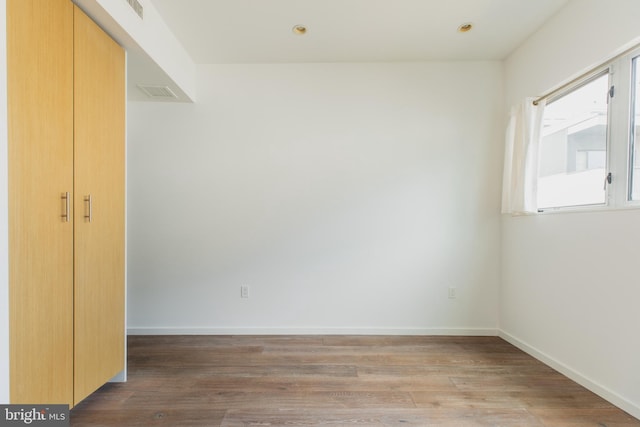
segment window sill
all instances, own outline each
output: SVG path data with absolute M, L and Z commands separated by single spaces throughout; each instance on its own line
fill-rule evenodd
M 568 214 L 573 213 L 594 213 L 618 211 L 623 211 L 636 210 L 640 209 L 640 201 L 632 201 L 622 206 L 600 205 L 578 206 L 551 208 L 546 208 L 538 211 L 537 215 L 543 215 Z

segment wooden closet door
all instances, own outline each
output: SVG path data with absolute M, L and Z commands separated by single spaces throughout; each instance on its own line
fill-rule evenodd
M 73 197 L 73 80 L 72 59 L 73 35 L 72 30 L 73 10 L 70 0 L 7 0 L 7 26 L 9 214 L 10 403 L 36 403 L 71 404 L 73 393 L 73 221 L 62 218 L 66 203 L 60 196 L 68 192 Z
M 75 308 L 74 331 L 74 402 L 78 402 L 101 386 L 124 368 L 124 220 L 125 112 L 124 50 L 78 8 L 74 6 L 74 118 L 75 220 L 75 273 L 74 300 Z

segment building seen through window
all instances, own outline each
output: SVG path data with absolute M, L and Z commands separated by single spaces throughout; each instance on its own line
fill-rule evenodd
M 609 74 L 605 72 L 574 90 L 548 103 L 544 110 L 543 125 L 540 142 L 537 193 L 538 208 L 561 207 L 604 204 L 606 195 L 604 186 L 607 170 L 607 134 Z

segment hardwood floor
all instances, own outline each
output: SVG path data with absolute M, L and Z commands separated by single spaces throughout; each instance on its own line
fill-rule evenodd
M 130 336 L 129 341 L 129 382 L 106 384 L 71 411 L 71 426 L 308 426 L 312 425 L 353 426 L 536 426 L 607 427 L 640 426 L 638 420 L 497 337 L 315 336 Z

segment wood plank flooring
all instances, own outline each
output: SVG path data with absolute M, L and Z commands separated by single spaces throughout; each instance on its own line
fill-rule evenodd
M 127 383 L 107 384 L 73 409 L 71 415 L 71 426 L 407 426 L 490 426 L 605 427 L 640 426 L 638 420 L 497 337 L 330 336 L 130 336 L 129 341 L 129 379 Z

